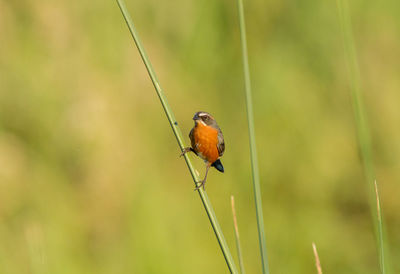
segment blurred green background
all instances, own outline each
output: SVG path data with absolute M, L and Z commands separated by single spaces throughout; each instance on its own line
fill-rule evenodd
M 227 273 L 227 268 L 188 171 L 154 90 L 115 1 L 0 0 L 0 273 Z M 311 243 L 316 242 L 324 273 L 378 273 L 379 269 L 366 186 L 358 152 L 346 64 L 335 1 L 254 1 L 245 2 L 256 127 L 269 261 L 271 273 L 316 273 Z M 231 250 L 236 258 L 229 195 L 235 195 L 245 266 L 248 273 L 261 273 L 250 167 L 236 1 L 133 0 L 126 2 L 187 141 L 194 112 L 204 110 L 213 114 L 224 132 L 227 149 L 222 161 L 225 166 L 225 175 L 212 170 L 208 176 L 207 190 Z M 374 159 L 395 273 L 400 273 L 400 267 L 396 260 L 400 255 L 400 125 L 400 5 L 398 0 L 368 1 L 355 0 L 350 3 L 356 45 L 360 64 L 362 87 L 372 134 Z M 201 175 L 205 170 L 203 162 L 191 156 Z

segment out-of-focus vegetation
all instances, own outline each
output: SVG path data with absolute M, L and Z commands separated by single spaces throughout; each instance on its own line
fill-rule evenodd
M 179 156 L 177 145 L 115 1 L 66 1 L 0 0 L 0 273 L 226 273 L 226 266 L 184 162 Z M 315 269 L 311 243 L 315 240 L 323 269 L 327 273 L 377 273 L 379 269 L 366 188 L 357 147 L 346 65 L 335 2 L 307 1 L 284 2 L 255 0 L 245 2 L 257 139 L 269 260 L 271 273 L 314 273 Z M 207 110 L 215 116 L 225 135 L 227 149 L 223 159 L 226 173 L 209 172 L 207 191 L 232 251 L 234 240 L 229 197 L 235 195 L 243 254 L 247 273 L 257 273 L 260 269 L 259 253 L 248 149 L 238 23 L 235 1 L 135 1 L 126 1 L 182 130 L 188 133 L 193 123 L 191 119 L 196 110 Z M 350 5 L 361 74 L 361 82 L 371 129 L 374 159 L 392 258 L 400 257 L 400 198 L 400 77 L 400 8 L 397 0 L 385 0 L 378 2 L 351 1 Z M 203 174 L 205 165 L 195 158 L 199 172 Z M 395 273 L 400 271 L 397 260 L 393 260 Z

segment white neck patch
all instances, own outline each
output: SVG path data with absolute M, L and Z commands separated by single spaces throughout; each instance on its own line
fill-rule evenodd
M 205 126 L 207 126 L 205 123 L 205 122 L 200 119 L 199 118 L 198 122 Z

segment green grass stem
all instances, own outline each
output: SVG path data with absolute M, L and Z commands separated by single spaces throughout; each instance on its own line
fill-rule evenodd
M 356 127 L 358 142 L 362 160 L 364 172 L 368 187 L 368 192 L 370 204 L 374 225 L 378 249 L 381 273 L 386 274 L 388 265 L 385 255 L 387 251 L 383 229 L 382 213 L 379 204 L 379 199 L 376 183 L 376 179 L 373 161 L 371 146 L 370 134 L 368 126 L 366 113 L 360 86 L 360 75 L 358 61 L 352 30 L 350 14 L 347 0 L 337 0 L 337 4 L 345 51 L 347 61 L 350 75 L 351 95 Z M 378 205 L 376 209 L 374 205 L 376 200 L 378 201 Z
M 237 217 L 235 207 L 234 197 L 235 196 L 231 195 L 231 203 L 233 219 L 235 233 L 235 237 L 237 250 L 238 257 L 240 269 L 241 274 L 245 274 L 245 271 L 243 258 L 241 248 L 239 232 L 237 221 Z
M 241 38 L 242 57 L 246 99 L 246 106 L 248 122 L 248 126 L 250 149 L 250 153 L 252 170 L 252 174 L 254 193 L 257 220 L 259 241 L 262 264 L 262 270 L 264 274 L 269 273 L 268 268 L 267 252 L 264 225 L 262 205 L 262 199 L 259 176 L 257 152 L 256 143 L 254 122 L 251 89 L 250 73 L 249 68 L 246 33 L 243 0 L 237 0 L 239 19 L 240 34 Z
M 180 151 L 184 149 L 184 144 L 182 134 L 177 122 L 164 94 L 155 72 L 140 40 L 137 32 L 128 11 L 124 1 L 122 0 L 117 0 L 118 4 L 129 29 L 138 50 L 147 70 L 162 105 L 165 113 L 179 145 Z M 215 234 L 228 267 L 231 273 L 238 273 L 228 246 L 226 242 L 220 226 L 218 222 L 212 206 L 206 193 L 202 188 L 199 188 L 198 192 L 206 212 Z M 196 186 L 200 181 L 192 164 L 187 154 L 185 154 L 184 157 L 195 184 Z

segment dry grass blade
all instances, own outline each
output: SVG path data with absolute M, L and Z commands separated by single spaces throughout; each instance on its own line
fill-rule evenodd
M 377 214 L 378 224 L 378 230 L 380 242 L 379 246 L 380 250 L 380 254 L 383 254 L 380 256 L 380 260 L 381 268 L 383 273 L 385 272 L 384 249 L 385 248 L 384 243 L 383 228 L 383 224 L 381 214 L 380 198 L 378 188 L 377 182 L 375 179 L 374 183 L 376 200 Z
M 376 196 L 377 210 L 377 215 L 379 220 L 381 220 L 381 215 L 380 200 L 378 189 L 377 183 L 375 179 L 374 183 Z
M 314 242 L 312 244 L 314 256 L 315 258 L 315 260 L 317 271 L 318 274 L 322 274 L 322 270 L 318 254 L 316 246 Z

